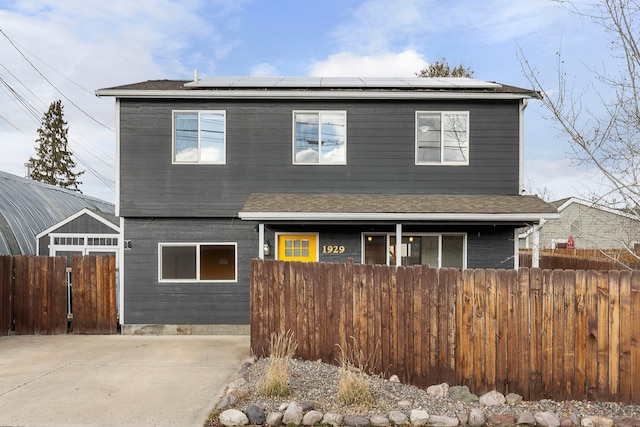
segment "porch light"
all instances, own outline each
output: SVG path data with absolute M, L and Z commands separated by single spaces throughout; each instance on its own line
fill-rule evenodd
M 269 256 L 270 254 L 270 242 L 267 240 L 263 245 L 263 252 L 265 256 Z

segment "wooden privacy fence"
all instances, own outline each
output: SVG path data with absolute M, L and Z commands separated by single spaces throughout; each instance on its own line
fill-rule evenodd
M 396 374 L 405 382 L 423 387 L 444 382 L 454 385 L 468 385 L 476 394 L 495 389 L 504 393 L 515 392 L 527 399 L 585 399 L 640 404 L 640 271 L 574 271 L 529 269 L 511 270 L 479 270 L 432 269 L 425 266 L 403 267 L 372 265 L 321 263 L 288 263 L 280 261 L 251 260 L 251 349 L 258 355 L 265 355 L 271 333 L 292 331 L 298 343 L 297 355 L 306 359 L 335 363 L 340 347 L 354 346 L 366 356 L 377 373 Z
M 67 303 L 67 261 L 65 257 L 23 256 L 0 256 L 0 336 L 11 334 L 26 335 L 46 335 L 65 334 L 68 330 Z M 117 319 L 115 289 L 115 256 L 74 256 L 72 260 L 71 275 L 72 284 L 71 303 L 73 310 L 72 332 L 82 334 L 111 334 L 117 332 Z

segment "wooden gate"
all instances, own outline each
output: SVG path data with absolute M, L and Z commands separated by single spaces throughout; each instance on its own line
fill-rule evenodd
M 53 335 L 71 332 L 81 334 L 110 334 L 117 333 L 117 316 L 115 292 L 115 256 L 78 256 L 72 258 L 72 299 L 73 315 L 70 323 L 67 314 L 67 261 L 65 257 L 23 256 L 0 256 L 0 336 L 12 334 L 23 335 Z

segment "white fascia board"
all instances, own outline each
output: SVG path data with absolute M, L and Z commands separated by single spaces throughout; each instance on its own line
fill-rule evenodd
M 71 222 L 85 214 L 90 216 L 98 221 L 111 228 L 116 232 L 119 233 L 120 231 L 118 226 L 105 219 L 93 212 L 87 208 L 83 208 L 83 209 L 44 230 L 36 235 L 36 240 Z M 82 232 L 77 234 L 83 234 Z
M 510 93 L 490 93 L 452 92 L 386 91 L 382 90 L 360 91 L 318 91 L 274 90 L 170 90 L 166 91 L 158 90 L 129 90 L 107 89 L 95 91 L 97 97 L 112 96 L 119 98 L 131 98 L 194 99 L 200 98 L 205 99 L 307 99 L 443 99 L 524 99 L 537 98 L 530 95 Z
M 481 222 L 502 221 L 530 221 L 537 222 L 542 219 L 557 219 L 561 216 L 556 213 L 548 213 L 544 214 L 538 213 L 500 214 L 472 214 L 450 213 L 346 213 L 304 212 L 300 213 L 292 212 L 239 212 L 239 217 L 241 220 L 264 221 L 293 220 L 324 221 L 351 221 L 355 220 L 360 221 L 477 221 Z

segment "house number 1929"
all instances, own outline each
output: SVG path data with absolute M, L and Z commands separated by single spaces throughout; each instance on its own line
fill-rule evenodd
M 345 252 L 345 246 L 341 246 L 333 245 L 335 246 L 328 245 L 330 246 L 323 246 L 322 249 L 322 253 L 325 254 L 341 254 Z

